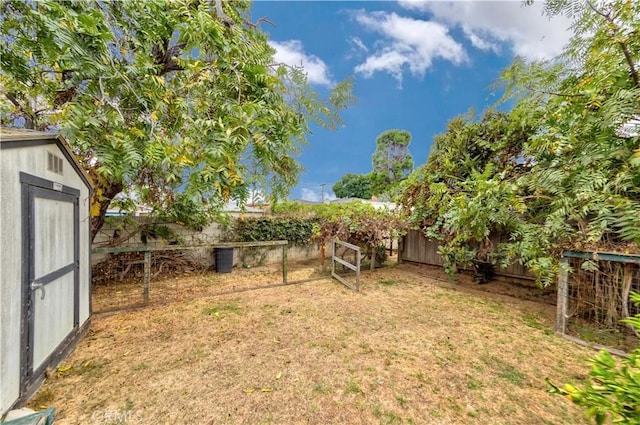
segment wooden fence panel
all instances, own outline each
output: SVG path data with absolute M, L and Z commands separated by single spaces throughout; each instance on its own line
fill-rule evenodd
M 402 261 L 407 261 L 438 266 L 442 266 L 443 262 L 442 258 L 438 252 L 438 242 L 430 239 L 427 239 L 422 232 L 414 230 L 409 230 L 403 238 L 402 245 L 402 251 L 398 253 Z M 535 280 L 535 276 L 523 265 L 516 261 L 505 268 L 498 268 L 495 274 L 499 275 L 528 280 Z M 500 243 L 497 239 L 494 244 Z
M 535 275 L 528 270 L 525 266 L 516 261 L 516 262 L 511 263 L 508 267 L 504 268 L 498 267 L 497 274 L 506 276 L 510 276 L 524 279 L 528 279 L 535 280 Z
M 409 230 L 406 236 L 403 237 L 403 248 L 401 253 L 400 253 L 402 261 L 410 261 L 425 264 L 436 265 L 441 266 L 443 263 L 441 257 L 437 252 L 438 246 L 437 242 L 426 239 L 421 232 L 414 230 Z

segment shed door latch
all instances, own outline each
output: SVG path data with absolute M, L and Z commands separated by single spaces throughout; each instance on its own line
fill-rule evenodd
M 45 285 L 41 283 L 38 283 L 32 282 L 30 286 L 30 289 L 33 291 L 42 290 L 40 298 L 42 301 L 45 297 Z

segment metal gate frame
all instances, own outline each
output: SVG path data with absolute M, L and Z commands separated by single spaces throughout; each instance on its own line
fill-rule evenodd
M 349 288 L 358 292 L 360 289 L 360 257 L 361 259 L 360 247 L 340 240 L 334 239 L 332 243 L 332 265 L 331 276 L 339 281 Z M 356 282 L 355 286 L 349 283 L 335 272 L 335 263 L 337 262 L 350 269 L 356 272 Z M 356 252 L 356 263 L 355 265 L 343 259 L 336 256 L 336 244 L 352 250 Z

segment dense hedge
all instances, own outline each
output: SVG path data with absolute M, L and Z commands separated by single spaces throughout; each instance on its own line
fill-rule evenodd
M 291 244 L 302 245 L 306 245 L 310 244 L 318 233 L 319 229 L 319 220 L 315 218 L 275 217 L 262 217 L 260 218 L 238 220 L 236 224 L 236 233 L 239 239 L 246 242 L 282 240 L 288 240 Z

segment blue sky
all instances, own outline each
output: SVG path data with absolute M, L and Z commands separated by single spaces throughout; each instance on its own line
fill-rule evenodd
M 276 50 L 274 60 L 292 65 L 302 65 L 307 72 L 309 81 L 318 92 L 325 95 L 335 82 L 348 77 L 354 77 L 354 93 L 358 102 L 342 114 L 346 125 L 335 132 L 316 128 L 299 159 L 305 168 L 296 187 L 292 191 L 290 199 L 320 200 L 321 184 L 326 183 L 326 196 L 333 197 L 330 187 L 346 173 L 366 173 L 370 171 L 376 136 L 387 129 L 407 129 L 413 136 L 410 148 L 416 166 L 426 161 L 434 135 L 443 132 L 448 120 L 473 108 L 480 113 L 499 98 L 492 85 L 517 54 L 530 60 L 550 58 L 558 54 L 569 38 L 568 21 L 562 17 L 550 19 L 542 14 L 541 1 L 524 8 L 519 0 L 490 2 L 486 1 L 437 2 L 400 0 L 396 2 L 366 1 L 256 1 L 252 9 L 252 19 L 267 17 L 276 27 L 263 23 L 262 30 L 269 34 L 271 44 Z

